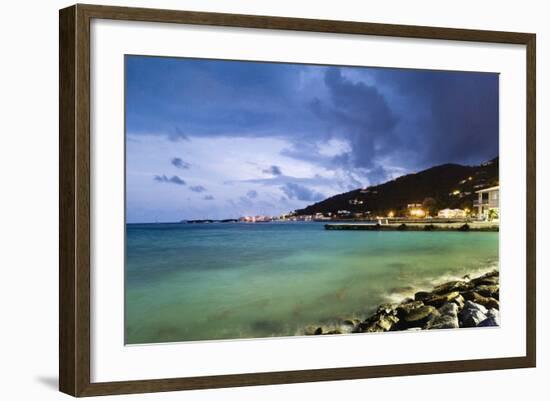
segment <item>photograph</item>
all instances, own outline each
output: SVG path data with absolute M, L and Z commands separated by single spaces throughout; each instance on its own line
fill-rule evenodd
M 499 326 L 499 73 L 452 71 L 125 55 L 125 340 L 127 345 L 173 342 L 370 333 Z

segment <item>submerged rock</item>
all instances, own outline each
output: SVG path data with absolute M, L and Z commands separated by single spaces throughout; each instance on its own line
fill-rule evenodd
M 460 322 L 462 327 L 475 327 L 481 322 L 487 318 L 487 309 L 483 306 L 479 304 L 475 303 L 468 299 L 459 315 Z

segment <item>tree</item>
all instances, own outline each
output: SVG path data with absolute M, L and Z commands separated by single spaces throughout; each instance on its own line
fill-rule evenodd
M 489 209 L 488 214 L 488 220 L 491 221 L 499 218 L 498 211 L 495 209 Z

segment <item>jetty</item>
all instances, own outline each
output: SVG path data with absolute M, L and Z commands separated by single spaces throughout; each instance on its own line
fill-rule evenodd
M 420 223 L 413 222 L 401 223 L 392 222 L 387 224 L 359 223 L 329 223 L 324 226 L 326 230 L 377 231 L 449 231 L 468 232 L 472 231 L 477 232 L 499 232 L 499 223 L 495 222 L 441 223 L 440 222 Z

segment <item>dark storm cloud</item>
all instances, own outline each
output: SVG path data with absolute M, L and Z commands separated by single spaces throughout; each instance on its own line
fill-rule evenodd
M 195 185 L 197 186 L 190 186 L 189 189 L 194 192 L 200 193 L 206 191 L 206 188 L 200 185 Z
M 499 126 L 498 118 L 499 110 L 499 74 L 485 73 L 474 73 L 443 71 L 407 70 L 395 71 L 384 69 L 374 71 L 377 81 L 391 83 L 401 100 L 395 100 L 394 108 L 404 117 L 396 131 L 402 143 L 402 148 L 414 149 L 416 165 L 425 166 L 450 162 L 469 164 L 476 164 L 498 156 L 499 142 L 498 138 Z
M 167 183 L 179 185 L 186 185 L 186 183 L 183 179 L 178 176 L 175 175 L 171 177 L 169 177 L 163 174 L 164 175 L 155 175 L 153 179 L 157 182 L 163 183 Z
M 253 199 L 257 198 L 258 194 L 258 192 L 254 190 L 251 190 L 247 192 L 246 196 L 251 199 Z
M 296 199 L 302 201 L 318 201 L 324 199 L 324 195 L 318 192 L 316 192 L 304 186 L 294 183 L 286 183 L 286 185 L 281 187 L 281 189 L 289 199 Z
M 277 137 L 287 141 L 290 147 L 282 152 L 284 156 L 309 162 L 330 170 L 345 170 L 374 183 L 390 178 L 392 171 L 410 172 L 444 163 L 478 164 L 498 155 L 498 74 L 486 73 L 351 67 L 333 67 L 292 64 L 160 58 L 129 56 L 127 60 L 127 127 L 132 134 L 166 135 L 171 138 L 188 139 L 195 137 Z M 335 138 L 349 144 L 349 150 L 339 155 L 328 156 L 316 146 Z M 263 173 L 275 176 L 284 175 L 278 165 L 263 169 Z
M 265 174 L 269 174 L 275 176 L 280 176 L 283 174 L 281 169 L 279 166 L 273 165 L 261 171 Z
M 182 169 L 188 169 L 190 168 L 190 164 L 189 163 L 184 161 L 181 158 L 177 157 L 176 157 L 171 160 L 171 164 L 177 168 Z

